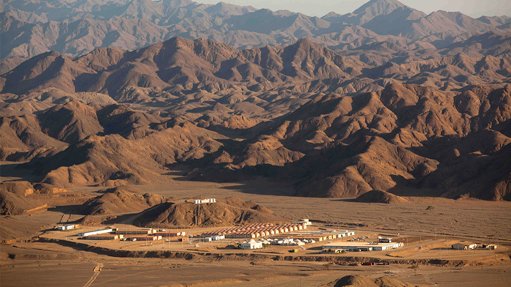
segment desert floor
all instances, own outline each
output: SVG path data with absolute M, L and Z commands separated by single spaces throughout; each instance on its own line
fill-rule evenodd
M 474 200 L 457 200 L 411 197 L 407 204 L 391 204 L 357 203 L 346 200 L 294 197 L 289 186 L 269 182 L 261 179 L 240 183 L 189 182 L 175 179 L 168 184 L 162 185 L 131 186 L 141 191 L 161 194 L 178 199 L 197 197 L 220 197 L 235 196 L 255 201 L 290 219 L 309 218 L 326 226 L 392 235 L 405 234 L 436 242 L 440 240 L 467 240 L 500 244 L 502 248 L 489 255 L 480 256 L 476 253 L 446 253 L 444 249 L 426 255 L 446 258 L 465 259 L 473 263 L 462 266 L 445 266 L 400 264 L 384 266 L 342 266 L 324 262 L 274 261 L 270 259 L 246 260 L 240 258 L 231 260 L 216 260 L 206 257 L 191 260 L 152 258 L 118 258 L 77 250 L 54 243 L 34 242 L 28 239 L 57 224 L 64 213 L 72 209 L 72 204 L 58 206 L 47 211 L 29 215 L 0 217 L 1 240 L 18 239 L 13 243 L 1 245 L 0 286 L 225 286 L 333 286 L 333 282 L 345 275 L 361 274 L 372 277 L 389 275 L 414 284 L 429 286 L 508 286 L 511 281 L 511 263 L 509 259 L 511 243 L 511 203 Z M 71 188 L 73 201 L 78 201 L 91 197 L 99 187 Z M 421 258 L 420 252 L 404 248 L 399 256 Z M 80 215 L 72 215 L 77 219 Z

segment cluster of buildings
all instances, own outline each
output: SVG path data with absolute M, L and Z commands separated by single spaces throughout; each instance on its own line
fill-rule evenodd
M 335 230 L 307 230 L 312 223 L 307 219 L 303 219 L 295 223 L 283 224 L 261 223 L 255 223 L 232 227 L 222 228 L 212 232 L 204 233 L 195 238 L 201 241 L 208 242 L 230 239 L 242 239 L 246 240 L 238 244 L 238 248 L 250 250 L 259 249 L 269 245 L 290 246 L 302 246 L 306 244 L 311 244 L 319 242 L 340 239 L 350 240 L 350 242 L 339 242 L 326 244 L 322 248 L 323 252 L 328 252 L 339 253 L 349 251 L 379 251 L 398 248 L 402 246 L 402 243 L 394 243 L 391 238 L 378 237 L 378 243 L 359 242 L 353 242 L 351 238 L 355 235 L 355 231 L 343 230 L 339 231 Z M 105 228 L 78 233 L 79 239 L 96 240 L 144 241 L 153 241 L 162 240 L 180 242 L 190 240 L 185 231 L 168 231 L 164 229 L 142 228 L 123 229 L 121 228 L 105 227 Z M 71 224 L 56 227 L 59 230 L 73 230 L 79 227 Z M 463 246 L 452 245 L 456 249 L 476 249 L 473 245 Z M 207 199 L 195 204 L 214 203 L 214 199 Z
M 198 237 L 199 241 L 205 242 L 209 242 L 222 240 L 226 239 L 225 235 L 212 235 L 210 236 L 204 236 Z
M 366 236 L 356 239 L 354 231 L 344 230 L 311 230 L 307 228 L 313 224 L 307 219 L 303 219 L 295 223 L 284 224 L 256 223 L 232 227 L 222 228 L 215 231 L 204 233 L 194 239 L 206 242 L 210 242 L 228 239 L 240 239 L 245 241 L 238 244 L 238 248 L 249 250 L 261 249 L 268 245 L 289 246 L 296 246 L 305 249 L 303 245 L 329 241 L 320 248 L 325 253 L 336 253 L 370 251 L 383 251 L 401 248 L 404 244 L 400 242 L 393 242 L 393 238 L 378 236 L 377 242 L 363 242 Z M 185 231 L 169 231 L 165 229 L 141 228 L 126 229 L 109 227 L 78 233 L 79 239 L 97 240 L 140 241 L 151 241 L 164 240 L 170 242 L 182 242 L 190 240 Z M 496 244 L 487 244 L 459 242 L 450 247 L 456 250 L 473 250 L 477 249 L 494 250 L 498 248 Z M 64 231 L 76 230 L 81 227 L 77 224 L 56 225 L 55 230 Z M 201 204 L 216 203 L 215 198 L 194 200 L 194 204 Z M 296 252 L 300 249 L 294 249 L 289 252 Z
M 497 249 L 497 245 L 493 244 L 470 243 L 469 243 L 462 242 L 451 245 L 453 246 L 450 247 L 455 250 L 473 250 L 478 249 L 493 250 Z
M 188 237 L 186 236 L 186 232 L 169 232 L 163 229 L 154 229 L 150 228 L 138 229 L 121 229 L 109 227 L 106 228 L 84 232 L 78 234 L 80 239 L 95 240 L 111 240 L 134 241 L 155 241 L 164 239 L 168 241 L 178 241 L 176 242 L 188 241 Z
M 402 243 L 394 243 L 391 238 L 378 237 L 378 243 L 358 242 L 353 242 L 349 237 L 353 238 L 356 232 L 347 230 L 307 230 L 312 223 L 307 219 L 303 219 L 295 223 L 283 224 L 261 223 L 255 223 L 232 227 L 222 228 L 215 231 L 202 234 L 195 239 L 205 242 L 210 242 L 228 239 L 245 239 L 242 243 L 238 244 L 238 248 L 251 250 L 260 249 L 268 245 L 291 246 L 302 246 L 306 244 L 311 244 L 319 242 L 340 239 L 350 240 L 350 242 L 341 242 L 325 244 L 322 248 L 323 252 L 328 252 L 339 253 L 349 251 L 379 251 L 398 248 L 402 246 Z M 153 241 L 162 240 L 180 242 L 190 240 L 185 231 L 168 231 L 164 229 L 142 228 L 123 229 L 121 228 L 105 227 L 105 228 L 78 233 L 79 239 L 96 240 L 143 241 Z M 72 230 L 79 227 L 76 225 L 64 225 L 56 227 L 59 230 Z M 474 249 L 475 247 L 471 245 L 465 246 L 452 246 L 456 249 Z
M 241 249 L 246 249 L 250 250 L 255 249 L 261 249 L 265 246 L 271 245 L 290 246 L 301 246 L 305 245 L 305 243 L 299 240 L 290 239 L 278 240 L 280 239 L 275 239 L 269 238 L 271 239 L 256 240 L 252 239 L 248 241 L 244 241 L 237 246 Z
M 233 227 L 225 228 L 211 232 L 201 234 L 200 237 L 203 238 L 218 236 L 223 236 L 228 239 L 255 239 L 263 237 L 276 236 L 281 234 L 304 230 L 310 225 L 303 222 L 295 223 L 275 225 L 271 223 L 256 223 Z
M 309 231 L 297 231 L 289 233 L 286 233 L 282 235 L 270 236 L 270 238 L 258 240 L 253 239 L 243 242 L 238 246 L 242 249 L 258 249 L 262 248 L 267 245 L 292 246 L 303 246 L 306 244 L 312 244 L 318 242 L 329 240 L 332 240 L 340 238 L 344 238 L 355 235 L 355 232 L 346 230 L 344 231 L 337 231 L 333 230 L 329 231 L 325 230 Z
M 292 238 L 278 239 L 269 238 L 271 239 L 267 239 L 263 244 L 266 243 L 267 241 L 267 243 L 271 245 L 290 246 L 302 246 L 306 244 L 307 243 L 315 243 L 315 241 L 313 239 L 312 241 L 296 239 Z
M 285 239 L 292 239 L 302 241 L 306 243 L 312 243 L 350 237 L 355 235 L 355 232 L 346 230 L 342 231 L 330 230 L 318 230 L 316 231 L 312 231 L 292 232 L 285 235 L 287 236 L 275 236 L 275 238 L 284 240 Z
M 357 252 L 366 251 L 382 251 L 400 248 L 400 247 L 404 246 L 404 243 L 398 242 L 393 242 L 393 238 L 378 236 L 378 242 L 356 242 L 352 241 L 344 242 L 338 242 L 325 245 L 322 248 L 322 252 L 329 253 Z

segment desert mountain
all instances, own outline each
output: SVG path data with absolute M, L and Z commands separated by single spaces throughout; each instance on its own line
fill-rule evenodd
M 241 171 L 255 170 L 264 175 L 277 173 L 282 177 L 288 177 L 296 181 L 297 193 L 312 196 L 354 197 L 377 188 L 386 191 L 405 192 L 405 186 L 419 188 L 431 195 L 441 195 L 460 196 L 463 189 L 456 188 L 467 178 L 445 180 L 444 176 L 460 176 L 460 169 L 468 160 L 473 166 L 472 178 L 486 164 L 492 163 L 488 168 L 488 180 L 471 188 L 470 195 L 480 197 L 484 189 L 488 199 L 502 198 L 506 194 L 509 171 L 508 164 L 494 162 L 500 153 L 505 153 L 509 142 L 509 86 L 494 90 L 477 87 L 472 87 L 460 92 L 446 92 L 414 85 L 403 85 L 394 81 L 377 93 L 362 93 L 357 95 L 320 97 L 316 100 L 312 100 L 295 111 L 251 129 L 256 135 L 247 139 L 244 144 L 232 148 L 226 145 L 223 152 L 215 162 L 218 166 Z M 469 97 L 473 101 L 471 112 L 464 103 Z
M 345 15 L 330 13 L 321 18 L 285 11 L 275 11 L 225 4 L 207 5 L 185 0 L 172 0 L 154 1 L 148 0 L 74 1 L 53 2 L 29 0 L 4 1 L 1 12 L 0 38 L 2 42 L 0 71 L 6 71 L 29 58 L 48 51 L 57 51 L 75 56 L 82 55 L 101 47 L 117 47 L 136 49 L 177 36 L 188 38 L 207 38 L 228 43 L 236 47 L 257 47 L 280 44 L 287 45 L 300 38 L 311 37 L 333 46 L 356 46 L 379 43 L 382 38 L 404 42 L 431 43 L 437 47 L 444 47 L 478 34 L 493 31 L 509 31 L 509 17 L 482 17 L 477 19 L 458 13 L 439 11 L 427 15 L 395 0 L 372 0 L 353 12 Z
M 154 194 L 142 194 L 125 189 L 126 188 L 119 187 L 105 190 L 103 194 L 90 200 L 83 204 L 84 212 L 88 215 L 110 215 L 139 212 L 152 206 L 162 203 L 164 200 L 161 196 Z
M 427 52 L 423 49 L 405 58 L 379 46 L 369 48 L 371 58 L 362 55 L 364 50 L 345 52 L 328 48 L 309 39 L 302 39 L 291 45 L 240 50 L 222 43 L 202 39 L 190 40 L 175 38 L 134 51 L 102 48 L 76 58 L 50 52 L 30 59 L 0 77 L 4 81 L 0 127 L 6 136 L 1 139 L 2 158 L 10 160 L 31 160 L 25 166 L 39 176 L 41 181 L 61 186 L 98 184 L 110 186 L 164 181 L 162 176 L 175 166 L 191 171 L 187 177 L 197 179 L 230 180 L 255 175 L 272 176 L 294 183 L 297 194 L 309 196 L 354 197 L 375 189 L 396 194 L 458 197 L 467 196 L 497 200 L 509 198 L 509 166 L 505 160 L 511 140 L 511 87 L 505 83 L 509 80 L 509 51 L 505 47 L 509 36 L 494 34 L 469 38 L 465 44 Z M 470 173 L 465 177 L 460 175 L 468 165 Z M 476 51 L 471 45 L 485 47 Z
M 158 180 L 160 175 L 164 173 L 166 166 L 177 162 L 201 158 L 206 154 L 218 150 L 221 144 L 214 139 L 221 136 L 188 123 L 176 124 L 166 129 L 139 139 L 129 140 L 117 134 L 104 136 L 92 136 L 52 156 L 34 158 L 30 164 L 42 174 L 46 174 L 43 180 L 49 183 L 60 185 L 74 184 L 83 185 L 98 183 L 109 185 L 117 185 L 129 182 L 140 184 Z
M 189 94 L 201 90 L 215 93 L 228 90 L 237 90 L 242 93 L 248 91 L 258 92 L 272 90 L 277 91 L 281 87 L 303 94 L 314 92 L 329 92 L 348 93 L 379 90 L 392 79 L 424 86 L 434 86 L 444 90 L 460 89 L 468 85 L 490 85 L 509 81 L 511 74 L 511 55 L 508 46 L 511 34 L 487 34 L 493 40 L 482 49 L 461 49 L 456 45 L 446 48 L 432 51 L 426 48 L 421 48 L 403 60 L 402 51 L 408 47 L 389 49 L 378 46 L 355 49 L 348 53 L 330 49 L 310 39 L 302 39 L 291 45 L 283 47 L 268 47 L 239 50 L 222 43 L 201 39 L 193 40 L 175 38 L 134 51 L 124 51 L 117 49 L 99 49 L 78 58 L 73 58 L 53 52 L 41 54 L 26 61 L 0 77 L 2 93 L 24 94 L 49 88 L 55 88 L 70 93 L 101 93 L 110 95 L 116 102 L 145 103 L 149 102 L 181 104 L 190 98 L 175 98 L 181 94 Z M 465 47 L 481 45 L 480 35 L 467 39 Z M 240 106 L 233 103 L 229 108 L 244 112 L 247 104 Z M 90 123 L 90 129 L 97 129 L 94 123 Z M 230 94 L 228 101 L 237 101 Z M 251 102 L 260 107 L 262 103 Z M 80 108 L 74 107 L 76 113 Z
M 168 202 L 157 205 L 140 213 L 135 221 L 137 225 L 152 227 L 169 227 L 176 226 L 185 227 L 197 225 L 204 226 L 229 226 L 234 224 L 272 222 L 283 220 L 277 216 L 270 210 L 264 207 L 249 201 L 244 201 L 237 198 L 227 198 L 214 204 L 203 204 L 199 207 L 191 202 L 186 202 L 176 203 Z

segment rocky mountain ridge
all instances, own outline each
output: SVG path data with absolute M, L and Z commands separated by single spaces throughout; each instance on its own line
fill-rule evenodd
M 3 43 L 0 56 L 3 60 L 0 71 L 7 71 L 22 61 L 47 51 L 57 51 L 74 56 L 82 55 L 101 47 L 117 47 L 133 50 L 178 36 L 191 39 L 206 38 L 222 42 L 235 47 L 250 48 L 268 45 L 289 45 L 301 38 L 310 37 L 330 47 L 348 49 L 377 44 L 383 41 L 397 41 L 413 45 L 433 45 L 437 48 L 442 48 L 486 32 L 510 32 L 511 17 L 482 17 L 475 19 L 461 13 L 440 11 L 426 14 L 393 0 L 372 0 L 353 12 L 343 15 L 330 13 L 320 18 L 287 11 L 275 11 L 232 5 L 221 2 L 215 5 L 207 5 L 185 0 L 160 0 L 56 1 L 10 0 L 4 2 L 0 9 L 1 21 L 0 39 Z

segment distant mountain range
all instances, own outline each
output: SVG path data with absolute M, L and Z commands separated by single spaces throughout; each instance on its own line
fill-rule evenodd
M 373 190 L 379 190 L 397 195 L 471 197 L 492 200 L 511 200 L 511 42 L 510 19 L 505 17 L 485 17 L 474 19 L 459 13 L 436 12 L 427 15 L 392 0 L 373 0 L 348 15 L 331 14 L 317 18 L 289 12 L 261 10 L 224 4 L 202 5 L 188 1 L 34 1 L 5 1 L 2 10 L 2 52 L 4 72 L 0 76 L 0 160 L 23 162 L 23 168 L 32 172 L 30 180 L 58 185 L 117 185 L 168 182 L 168 172 L 179 173 L 187 180 L 237 181 L 262 176 L 291 184 L 299 196 L 355 197 Z
M 56 51 L 75 56 L 82 55 L 100 47 L 119 47 L 125 49 L 136 49 L 178 36 L 191 39 L 204 38 L 222 42 L 235 47 L 248 48 L 270 45 L 289 45 L 302 38 L 311 38 L 329 47 L 348 50 L 387 41 L 442 48 L 489 31 L 496 33 L 511 31 L 511 17 L 481 17 L 477 19 L 458 13 L 439 11 L 427 15 L 404 5 L 396 0 L 372 0 L 350 14 L 342 15 L 330 13 L 320 18 L 287 11 L 273 11 L 220 3 L 213 5 L 206 5 L 186 0 L 93 0 L 85 1 L 71 0 L 67 1 L 5 0 L 0 8 L 0 40 L 2 44 L 0 51 L 1 64 L 0 72 L 5 72 L 22 61 L 46 51 Z
M 469 196 L 487 199 L 510 199 L 511 87 L 510 83 L 511 70 L 508 37 L 487 33 L 448 48 L 424 54 L 420 48 L 404 58 L 382 45 L 339 53 L 305 38 L 287 47 L 268 47 L 240 50 L 222 43 L 200 39 L 194 41 L 176 37 L 135 51 L 126 51 L 115 48 L 100 48 L 74 59 L 52 51 L 29 59 L 1 77 L 0 155 L 3 160 L 31 160 L 27 168 L 39 175 L 42 181 L 59 185 L 117 184 L 154 182 L 176 164 L 184 166 L 189 179 L 236 180 L 256 175 L 274 177 L 295 183 L 297 194 L 312 196 L 351 197 L 376 189 L 401 194 L 457 197 Z
M 376 91 L 384 87 L 390 80 L 400 80 L 408 83 L 432 86 L 445 90 L 459 89 L 469 85 L 498 85 L 511 80 L 511 35 L 501 35 L 488 32 L 443 49 L 426 49 L 404 44 L 384 42 L 344 52 L 330 49 L 308 39 L 302 39 L 291 45 L 283 47 L 266 47 L 240 50 L 222 43 L 201 39 L 193 41 L 182 38 L 175 38 L 134 51 L 127 51 L 116 48 L 99 48 L 82 56 L 74 58 L 54 52 L 43 53 L 28 60 L 0 77 L 0 90 L 5 93 L 23 94 L 50 87 L 69 92 L 98 92 L 109 94 L 113 99 L 123 102 L 133 102 L 133 95 L 137 94 L 137 102 L 161 101 L 149 94 L 159 92 L 175 92 L 205 90 L 212 92 L 235 88 L 257 91 L 286 87 L 292 82 L 294 90 L 305 93 L 318 92 L 355 93 L 365 91 Z M 408 55 L 404 56 L 402 51 L 407 51 Z

